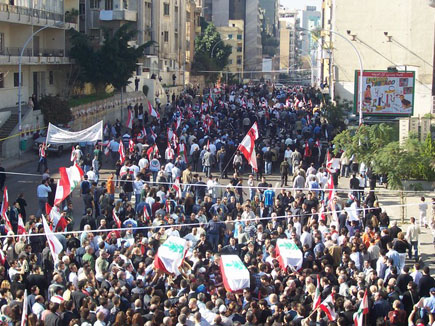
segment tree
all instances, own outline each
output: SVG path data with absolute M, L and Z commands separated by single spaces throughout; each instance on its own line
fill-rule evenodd
M 44 121 L 47 126 L 49 122 L 56 125 L 61 124 L 66 124 L 72 120 L 72 113 L 67 101 L 55 96 L 44 96 L 38 103 L 41 108 L 41 111 L 44 117 Z
M 370 126 L 364 125 L 359 127 L 354 134 L 348 129 L 343 131 L 334 138 L 335 154 L 344 149 L 349 156 L 354 155 L 356 161 L 365 163 L 375 174 L 382 175 L 387 175 L 389 188 L 398 189 L 402 188 L 402 180 L 422 180 L 431 181 L 435 180 L 435 145 L 430 135 L 422 142 L 412 135 L 401 145 L 397 140 L 396 133 L 393 127 L 384 124 Z
M 99 92 L 103 91 L 107 85 L 113 85 L 117 90 L 129 84 L 129 80 L 133 75 L 138 59 L 143 56 L 144 50 L 156 42 L 151 41 L 147 42 L 137 47 L 130 46 L 129 44 L 137 33 L 132 24 L 125 24 L 112 34 L 110 30 L 105 30 L 104 34 L 105 36 L 103 45 L 97 49 L 93 48 L 87 36 L 74 30 L 70 31 L 72 47 L 71 50 L 71 57 L 75 59 L 80 69 L 80 73 L 79 77 L 82 82 L 91 82 Z
M 228 59 L 231 53 L 231 46 L 225 45 L 214 25 L 209 23 L 202 34 L 197 36 L 195 42 L 195 54 L 192 67 L 194 72 L 201 74 L 201 71 L 222 71 L 228 63 Z M 206 80 L 209 82 L 214 82 L 217 80 L 218 74 L 216 73 L 205 73 Z

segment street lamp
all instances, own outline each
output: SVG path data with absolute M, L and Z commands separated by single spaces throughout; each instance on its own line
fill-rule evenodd
M 213 58 L 213 55 L 215 47 L 220 43 L 231 39 L 228 38 L 226 39 L 222 39 L 215 43 L 213 47 L 212 46 L 211 54 L 211 58 Z
M 62 22 L 56 22 L 55 24 L 51 25 L 46 25 L 40 28 L 36 31 L 32 33 L 30 37 L 27 39 L 22 48 L 20 52 L 20 55 L 18 59 L 19 70 L 18 75 L 18 120 L 19 132 L 21 135 L 22 127 L 22 120 L 21 97 L 22 75 L 22 58 L 25 50 L 31 40 L 32 40 L 34 36 L 43 30 L 44 30 L 51 27 L 60 27 L 64 25 L 64 23 Z

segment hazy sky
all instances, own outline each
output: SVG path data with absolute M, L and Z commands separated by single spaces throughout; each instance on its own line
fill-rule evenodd
M 321 7 L 321 0 L 280 0 L 280 4 L 281 4 L 291 9 L 302 9 L 307 5 L 313 5 L 317 6 L 317 10 L 319 11 Z

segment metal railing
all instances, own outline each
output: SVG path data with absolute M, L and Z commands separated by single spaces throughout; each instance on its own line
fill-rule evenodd
M 6 12 L 9 14 L 15 14 L 27 16 L 32 16 L 39 19 L 51 20 L 60 21 L 64 21 L 64 14 L 60 13 L 55 13 L 43 10 L 24 7 L 5 4 L 0 4 L 0 12 Z
M 32 56 L 32 55 L 36 57 L 63 57 L 64 55 L 64 50 L 62 49 L 54 49 L 42 48 L 38 49 L 34 54 L 32 48 L 26 48 L 24 51 L 23 56 Z M 21 47 L 5 47 L 2 49 L 0 49 L 0 55 L 13 56 L 19 56 L 22 49 Z

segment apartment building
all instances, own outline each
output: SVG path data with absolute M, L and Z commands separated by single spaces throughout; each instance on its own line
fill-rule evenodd
M 296 10 L 292 10 L 285 8 L 281 7 L 279 14 L 279 44 L 280 49 L 279 56 L 279 69 L 283 71 L 287 71 L 290 69 L 294 69 L 296 64 L 296 52 L 297 32 L 297 28 L 299 24 L 298 12 Z
M 62 95 L 68 86 L 67 77 L 67 72 L 70 67 L 71 62 L 67 55 L 66 40 L 66 30 L 70 28 L 78 29 L 78 22 L 77 15 L 79 7 L 79 0 L 52 0 L 48 1 L 38 0 L 31 1 L 17 0 L 0 0 L 0 99 L 0 108 L 16 107 L 18 103 L 19 69 L 20 54 L 22 53 L 22 79 L 21 83 L 22 95 L 22 102 L 27 102 L 29 97 L 34 94 L 39 98 L 44 95 Z
M 225 45 L 229 45 L 233 48 L 230 56 L 228 60 L 228 64 L 226 68 L 230 73 L 235 74 L 239 73 L 240 75 L 243 71 L 244 63 L 244 24 L 243 20 L 229 20 L 229 26 L 225 26 L 217 27 L 217 31 L 219 32 L 222 39 Z

